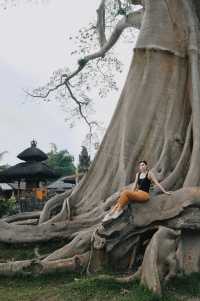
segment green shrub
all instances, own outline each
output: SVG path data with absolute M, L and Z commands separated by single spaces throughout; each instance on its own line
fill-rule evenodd
M 5 198 L 0 199 L 0 217 L 4 216 L 5 215 L 11 215 L 15 213 L 16 209 L 16 201 L 15 197 L 12 197 L 12 196 L 8 199 L 3 199 Z

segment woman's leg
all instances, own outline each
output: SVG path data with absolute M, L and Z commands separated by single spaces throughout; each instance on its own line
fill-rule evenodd
M 146 192 L 141 190 L 135 191 L 124 190 L 120 195 L 120 197 L 117 201 L 117 202 L 108 214 L 104 217 L 103 222 L 105 222 L 111 219 L 116 218 L 123 212 L 123 208 L 130 202 L 128 201 L 136 202 L 140 202 L 140 203 L 148 201 L 149 197 L 149 194 Z
M 126 206 L 129 202 L 129 192 L 131 191 L 125 190 L 120 194 L 120 198 L 117 201 L 117 202 L 114 206 L 111 211 L 113 212 L 118 211 L 119 211 Z
M 136 191 L 132 191 L 126 190 L 122 192 L 119 199 L 118 200 L 116 204 L 112 209 L 112 212 L 114 212 L 122 210 L 129 202 L 129 201 L 136 202 L 144 202 L 148 201 L 149 197 L 149 194 L 147 192 L 140 190 Z

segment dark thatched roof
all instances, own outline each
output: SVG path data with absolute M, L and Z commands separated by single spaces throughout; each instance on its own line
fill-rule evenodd
M 58 191 L 64 191 L 68 189 L 72 189 L 75 184 L 75 181 L 74 183 L 66 182 L 64 181 L 65 177 L 61 177 L 63 178 L 60 178 L 54 182 L 49 185 L 48 184 L 48 189 L 52 189 Z
M 47 160 L 48 158 L 46 154 L 42 151 L 35 146 L 37 146 L 37 142 L 34 140 L 32 141 L 31 142 L 31 147 L 30 147 L 26 149 L 17 156 L 20 159 L 24 161 L 30 162 L 34 162 L 38 161 L 38 162 Z
M 25 179 L 26 180 L 33 180 L 31 179 L 37 180 L 37 181 L 46 179 L 57 178 L 58 176 L 56 172 L 49 167 L 49 166 L 42 162 L 26 162 L 24 163 L 20 163 L 5 170 L 1 172 L 0 173 L 0 182 L 11 182 L 17 180 Z
M 69 176 L 64 176 L 62 179 L 63 182 L 66 183 L 76 184 L 76 179 L 77 177 L 78 181 L 84 176 L 84 173 L 77 173 L 79 174 L 67 175 Z

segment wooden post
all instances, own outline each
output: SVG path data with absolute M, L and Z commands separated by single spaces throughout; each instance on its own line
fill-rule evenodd
M 21 213 L 22 211 L 22 205 L 20 199 L 20 180 L 18 180 L 18 184 L 17 195 L 17 201 L 19 205 Z

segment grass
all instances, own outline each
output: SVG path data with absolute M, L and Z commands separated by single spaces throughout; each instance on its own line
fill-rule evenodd
M 176 279 L 163 288 L 164 293 L 162 298 L 153 294 L 136 282 L 129 284 L 119 284 L 111 279 L 101 279 L 98 277 L 87 277 L 65 272 L 66 273 L 55 273 L 50 275 L 6 277 L 0 276 L 0 301 L 85 301 L 166 301 L 195 301 L 200 300 L 200 274 L 194 274 Z M 13 258 L 17 260 L 28 258 L 33 258 L 33 247 L 27 247 L 22 249 L 6 246 L 0 245 L 0 261 Z M 45 253 L 50 246 L 53 250 L 55 246 L 44 245 L 40 246 L 40 250 Z
M 152 294 L 142 288 L 138 284 L 130 285 L 120 285 L 111 280 L 100 280 L 96 278 L 85 278 L 83 277 L 78 279 L 73 275 L 64 273 L 64 274 L 33 277 L 0 278 L 0 301 L 31 301 L 35 300 L 40 301 L 65 301 L 63 300 L 72 301 L 98 301 L 103 300 L 116 301 L 120 300 L 133 301 L 156 301 Z
M 0 262 L 4 262 L 7 260 L 20 260 L 36 258 L 35 257 L 34 251 L 35 245 L 26 244 L 22 245 L 20 245 L 20 249 L 18 245 L 12 245 L 8 244 L 0 243 Z M 50 253 L 59 248 L 60 248 L 66 244 L 66 242 L 65 241 L 61 241 L 57 242 L 53 241 L 55 242 L 49 242 L 41 244 L 38 244 L 37 246 L 41 255 Z
M 67 273 L 60 273 L 46 276 L 20 276 L 14 278 L 10 277 L 0 277 L 0 300 L 3 301 L 60 301 L 127 301 L 159 301 L 200 300 L 197 296 L 200 296 L 200 274 L 194 274 L 188 277 L 183 277 L 174 281 L 164 288 L 164 293 L 163 297 L 159 297 L 153 294 L 146 289 L 142 287 L 136 282 L 129 284 L 119 284 L 111 279 L 104 280 L 96 277 L 83 277 Z

